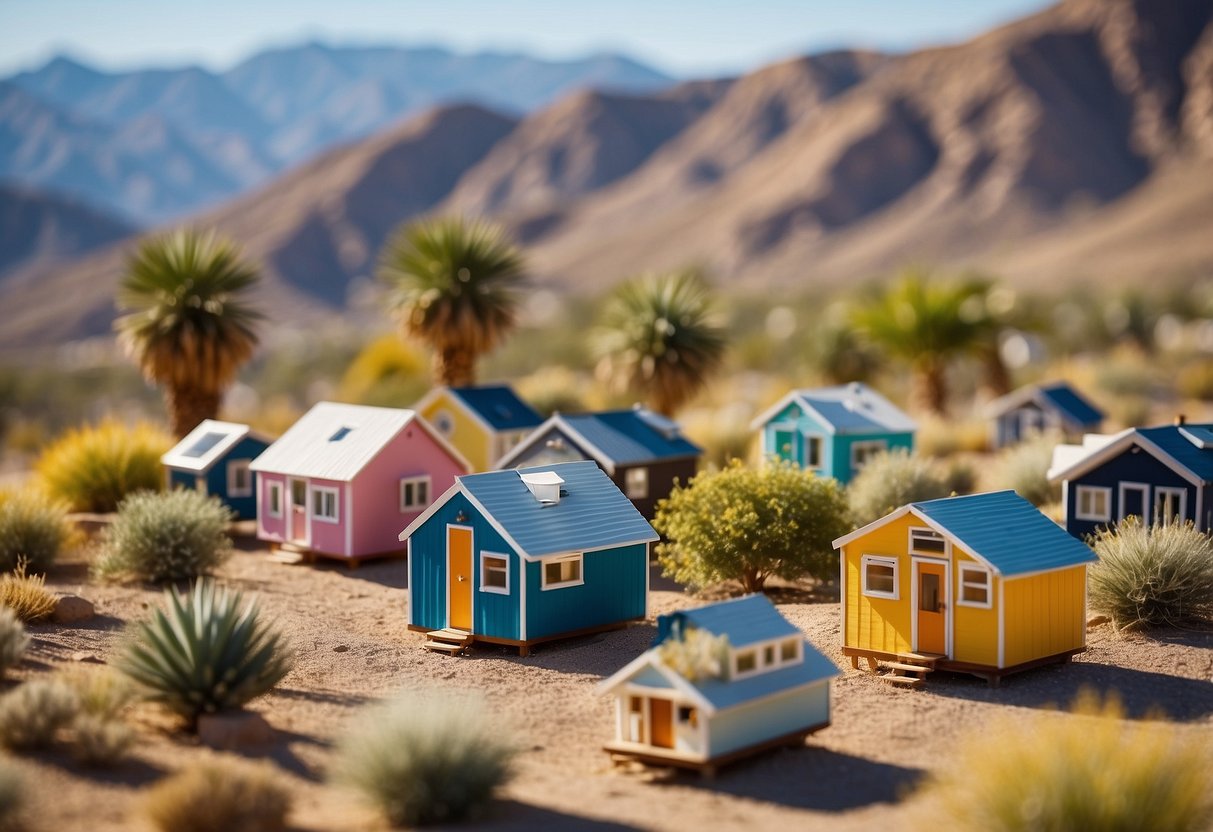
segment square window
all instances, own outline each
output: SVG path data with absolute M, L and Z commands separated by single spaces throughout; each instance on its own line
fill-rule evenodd
M 781 643 L 780 650 L 780 656 L 781 662 L 786 663 L 796 661 L 799 651 L 799 641 L 796 639 L 787 639 Z
M 502 594 L 509 594 L 509 576 L 508 559 L 503 555 L 497 555 L 485 552 L 481 556 L 481 583 L 480 590 Z
M 644 499 L 648 497 L 649 491 L 648 468 L 633 468 L 627 470 L 625 474 L 625 484 L 626 496 L 630 499 Z
M 1076 519 L 1097 522 L 1108 522 L 1111 518 L 1111 487 L 1077 486 L 1075 495 Z
M 736 658 L 735 662 L 736 672 L 739 675 L 753 672 L 757 670 L 757 653 L 753 650 L 748 650 L 736 654 Z
M 579 585 L 583 584 L 582 575 L 582 554 L 544 562 L 543 566 L 542 579 L 542 589 L 548 589 Z
M 899 596 L 898 571 L 898 561 L 894 558 L 864 556 L 862 560 L 863 592 L 865 596 L 892 599 L 896 600 Z
M 313 518 L 320 521 L 336 523 L 338 519 L 337 500 L 337 489 L 316 486 L 312 489 L 312 510 Z
M 404 513 L 416 511 L 429 505 L 430 499 L 430 486 L 431 480 L 429 476 L 415 476 L 400 479 L 400 511 Z

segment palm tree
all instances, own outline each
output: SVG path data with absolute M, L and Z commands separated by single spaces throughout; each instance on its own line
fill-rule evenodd
M 594 349 L 599 358 L 599 371 L 619 389 L 626 389 L 643 396 L 651 408 L 666 415 L 672 415 L 704 386 L 708 376 L 721 365 L 725 347 L 724 329 L 715 321 L 713 300 L 700 273 L 692 269 L 661 275 L 642 276 L 624 283 L 613 293 L 604 309 Z
M 262 316 L 248 303 L 247 296 L 260 278 L 258 269 L 243 259 L 235 245 L 209 232 L 184 229 L 145 240 L 127 263 L 127 272 L 118 288 L 117 305 L 121 314 L 114 324 L 120 342 L 149 381 L 163 388 L 172 428 L 180 438 L 203 420 L 217 415 L 225 390 L 234 380 L 240 367 L 250 358 L 257 343 L 254 324 Z
M 971 279 L 952 281 L 931 280 L 919 272 L 910 272 L 854 308 L 851 317 L 856 328 L 889 356 L 909 363 L 915 372 L 915 398 L 936 414 L 945 414 L 948 397 L 946 370 L 950 361 L 959 356 L 977 351 L 989 341 L 989 324 L 983 298 L 989 286 L 981 280 Z
M 403 225 L 387 243 L 380 259 L 379 277 L 390 286 L 390 302 L 407 336 L 426 343 L 433 349 L 433 375 L 436 383 L 452 386 L 468 385 L 475 382 L 475 360 L 496 347 L 516 325 L 524 268 L 523 256 L 497 226 L 454 218 L 440 218 Z

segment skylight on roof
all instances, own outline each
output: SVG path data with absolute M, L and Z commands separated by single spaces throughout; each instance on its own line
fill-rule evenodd
M 1197 447 L 1203 450 L 1213 449 L 1213 430 L 1204 427 L 1190 426 L 1185 426 L 1180 428 L 1180 433 Z
M 187 450 L 183 451 L 181 455 L 188 458 L 199 458 L 203 456 L 212 449 L 220 442 L 227 437 L 227 433 L 217 432 L 207 432 L 189 447 Z
M 335 442 L 340 441 L 345 438 L 348 434 L 352 432 L 353 428 L 348 426 L 342 426 L 329 437 L 329 442 Z
M 633 408 L 637 418 L 654 430 L 661 434 L 667 439 L 672 440 L 680 434 L 680 428 L 677 423 L 660 414 L 638 405 Z

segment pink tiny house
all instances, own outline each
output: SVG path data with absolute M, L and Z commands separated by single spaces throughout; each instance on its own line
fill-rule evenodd
M 411 410 L 320 402 L 312 408 L 250 466 L 257 474 L 257 526 L 259 539 L 312 554 L 354 560 L 399 551 L 398 530 L 415 519 L 461 475 L 472 471 L 466 459 Z

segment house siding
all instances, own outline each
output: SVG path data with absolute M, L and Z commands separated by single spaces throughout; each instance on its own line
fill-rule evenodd
M 290 495 L 286 485 L 285 479 L 282 475 L 267 473 L 258 473 L 256 477 L 256 487 L 260 494 L 260 510 L 257 517 L 258 536 L 260 539 L 280 542 L 286 539 L 287 527 L 287 515 L 290 510 Z M 280 517 L 272 517 L 269 513 L 269 492 L 271 483 L 278 483 L 282 489 L 282 511 Z
M 345 482 L 323 479 L 307 478 L 308 488 L 307 519 L 310 535 L 309 548 L 314 551 L 327 554 L 338 555 L 348 554 L 346 547 L 346 503 Z M 313 515 L 313 491 L 318 487 L 336 489 L 337 522 L 330 522 L 316 519 Z M 286 498 L 289 505 L 289 491 Z
M 1081 648 L 1085 645 L 1085 605 L 1086 565 L 1016 579 L 1007 579 L 1003 591 L 1006 610 L 1004 666 L 1011 666 Z
M 1185 488 L 1188 519 L 1196 520 L 1197 488 L 1150 454 L 1135 445 L 1105 463 L 1075 479 L 1067 481 L 1065 514 L 1067 532 L 1081 540 L 1103 527 L 1114 525 L 1119 521 L 1121 509 L 1119 484 L 1123 482 L 1145 483 L 1150 486 L 1147 505 L 1151 512 L 1155 488 L 1159 486 Z M 1111 513 L 1108 523 L 1077 519 L 1077 487 L 1086 485 L 1112 488 L 1110 499 Z M 1198 527 L 1206 531 L 1210 528 L 1206 517 L 1199 518 Z M 1206 501 L 1202 509 L 1206 514 L 1210 508 Z
M 567 434 L 556 428 L 550 428 L 533 440 L 528 440 L 528 446 L 511 463 L 512 468 L 520 468 L 582 460 L 591 458 Z M 558 439 L 563 442 L 564 447 L 560 449 L 549 447 L 547 443 Z
M 851 467 L 851 448 L 855 443 L 877 440 L 885 441 L 887 450 L 902 449 L 912 452 L 914 444 L 914 433 L 871 433 L 869 434 L 848 434 L 836 435 L 831 444 L 830 467 L 825 470 L 841 483 L 848 483 L 856 474 Z
M 496 460 L 493 450 L 495 433 L 486 431 L 469 413 L 463 403 L 455 398 L 449 391 L 443 390 L 420 414 L 433 426 L 436 416 L 440 411 L 445 410 L 451 414 L 453 427 L 449 435 L 444 436 L 453 446 L 459 450 L 473 467 L 473 472 L 491 471 Z
M 830 476 L 845 484 L 851 480 L 854 474 L 851 469 L 851 447 L 857 442 L 883 440 L 889 450 L 901 448 L 913 451 L 914 437 L 913 432 L 831 433 L 827 426 L 805 412 L 798 403 L 790 403 L 762 427 L 764 454 L 784 457 L 778 450 L 777 433 L 794 426 L 793 445 L 791 459 L 802 468 L 807 468 L 808 437 L 818 436 L 822 441 L 821 465 L 810 469 L 825 476 Z
M 716 757 L 746 748 L 765 741 L 827 722 L 830 717 L 829 680 L 821 680 L 807 687 L 781 693 L 716 713 L 709 721 L 708 746 L 708 757 Z
M 542 562 L 524 563 L 527 583 L 527 639 L 535 639 L 645 617 L 647 596 L 647 544 L 633 545 L 585 553 L 583 560 L 583 585 L 543 590 L 541 583 Z
M 196 491 L 198 477 L 204 478 L 206 485 L 206 493 L 217 497 L 235 513 L 238 519 L 248 519 L 256 517 L 256 477 L 252 474 L 254 481 L 250 494 L 245 497 L 232 497 L 228 492 L 227 472 L 229 463 L 239 460 L 252 461 L 267 447 L 267 443 L 247 435 L 213 463 L 210 469 L 203 474 L 176 468 L 168 468 L 168 484 L 170 488 L 182 488 Z
M 676 481 L 684 486 L 697 472 L 697 458 L 690 457 L 682 459 L 650 463 L 617 468 L 612 480 L 623 493 L 627 495 L 627 471 L 639 468 L 648 468 L 648 498 L 629 498 L 643 516 L 650 521 L 655 517 L 657 503 L 668 497 L 672 491 Z
M 953 613 L 953 660 L 993 667 L 998 666 L 998 584 L 1001 578 L 993 572 L 990 577 L 990 596 L 991 604 L 989 609 L 961 604 L 961 565 L 981 565 L 979 561 L 960 546 L 954 545 L 951 572 L 950 602 Z

